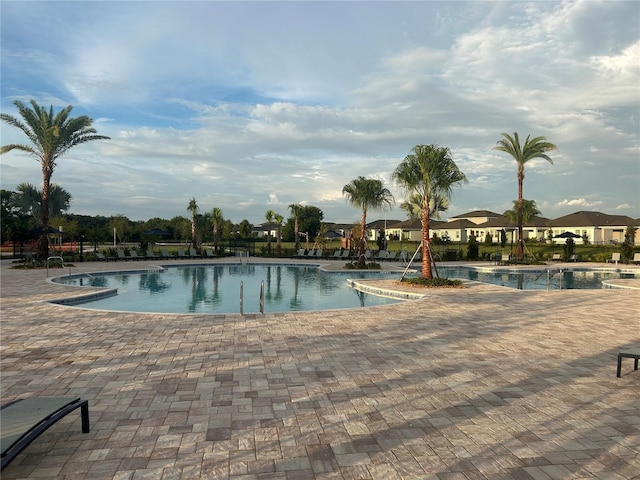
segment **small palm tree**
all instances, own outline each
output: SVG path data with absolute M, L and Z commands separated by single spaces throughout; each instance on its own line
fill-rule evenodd
M 222 210 L 218 207 L 213 207 L 212 214 L 211 218 L 213 227 L 214 248 L 217 253 L 219 250 L 219 245 L 221 232 L 224 221 Z
M 83 143 L 96 140 L 109 139 L 109 137 L 98 135 L 96 131 L 92 126 L 93 120 L 87 116 L 69 117 L 73 107 L 69 106 L 55 114 L 51 105 L 48 111 L 45 107 L 39 105 L 32 99 L 30 107 L 17 100 L 14 103 L 22 120 L 5 113 L 0 114 L 0 119 L 10 125 L 22 130 L 29 140 L 30 145 L 22 144 L 13 144 L 2 146 L 0 150 L 0 155 L 13 150 L 20 150 L 33 156 L 40 162 L 43 176 L 42 197 L 42 233 L 38 245 L 38 255 L 42 258 L 47 258 L 49 246 L 47 234 L 49 227 L 49 199 L 51 178 L 58 159 L 72 148 Z
M 192 240 L 194 248 L 198 249 L 198 243 L 196 237 L 197 232 L 196 225 L 196 216 L 199 212 L 199 208 L 197 204 L 196 199 L 192 197 L 189 202 L 187 209 L 191 215 L 191 232 Z
M 523 223 L 527 223 L 529 221 L 535 216 L 541 213 L 537 207 L 535 200 L 530 200 L 522 199 L 522 217 Z M 503 215 L 511 222 L 516 223 L 518 216 L 518 201 L 514 199 L 512 209 L 505 211 Z
M 274 219 L 275 213 L 273 210 L 267 210 L 265 214 L 265 219 L 267 222 L 267 251 L 271 253 L 271 225 Z
M 300 246 L 299 231 L 299 217 L 302 211 L 302 205 L 298 204 L 289 204 L 289 208 L 294 219 L 294 227 L 295 249 L 299 250 Z
M 16 208 L 22 213 L 31 216 L 37 225 L 42 225 L 42 191 L 32 184 L 24 182 L 18 185 L 16 192 L 13 193 L 10 200 L 11 205 Z M 70 193 L 63 188 L 56 184 L 51 183 L 49 197 L 49 213 L 50 217 L 60 216 L 64 212 L 69 209 L 72 197 Z
M 360 224 L 361 232 L 359 244 L 359 257 L 364 259 L 365 249 L 366 218 L 368 209 L 381 209 L 393 203 L 393 197 L 390 191 L 384 187 L 382 181 L 375 179 L 370 179 L 360 176 L 343 187 L 342 192 L 350 204 L 362 210 Z
M 407 201 L 401 203 L 400 208 L 406 212 L 409 220 L 417 220 L 421 218 L 421 214 L 423 201 L 421 194 L 413 193 Z M 440 213 L 448 210 L 449 204 L 449 200 L 441 195 L 435 195 L 431 202 L 431 215 L 433 218 L 440 219 Z
M 553 165 L 553 161 L 547 154 L 547 152 L 558 149 L 555 145 L 547 141 L 545 137 L 541 136 L 530 138 L 530 134 L 526 139 L 523 145 L 520 144 L 518 133 L 514 132 L 513 136 L 506 133 L 501 133 L 504 138 L 498 141 L 494 149 L 507 153 L 516 161 L 517 165 L 518 199 L 518 211 L 517 220 L 518 238 L 516 248 L 514 254 L 517 259 L 522 260 L 524 256 L 523 221 L 523 191 L 524 169 L 526 163 L 531 160 L 537 158 L 543 158 Z
M 425 279 L 433 278 L 431 266 L 433 261 L 429 240 L 429 220 L 433 212 L 441 211 L 448 203 L 453 187 L 462 182 L 466 181 L 466 177 L 458 168 L 453 160 L 449 148 L 433 145 L 416 145 L 411 152 L 396 168 L 392 175 L 395 182 L 408 194 L 410 199 L 421 199 L 421 212 L 422 240 L 423 252 L 421 277 Z
M 277 214 L 277 212 L 274 216 L 274 221 L 276 225 L 277 245 L 277 251 L 278 255 L 281 255 L 282 251 L 281 229 L 284 219 L 283 215 Z

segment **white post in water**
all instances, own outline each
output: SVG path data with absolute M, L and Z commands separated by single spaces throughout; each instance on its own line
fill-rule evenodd
M 113 232 L 113 246 L 115 249 L 116 245 L 116 227 L 114 227 Z

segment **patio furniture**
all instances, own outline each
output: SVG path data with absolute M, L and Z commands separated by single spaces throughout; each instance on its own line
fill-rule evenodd
M 635 265 L 640 264 L 640 253 L 635 253 L 633 258 L 632 261 Z
M 107 261 L 107 262 L 111 260 L 115 261 L 116 259 L 113 257 L 108 257 L 101 253 L 100 252 L 96 252 L 95 254 L 97 259 L 100 261 Z
M 550 260 L 553 261 L 561 261 L 563 260 L 561 256 L 562 255 L 558 253 L 554 253 Z
M 0 407 L 0 423 L 2 427 L 0 436 L 1 448 L 1 463 L 0 470 L 4 469 L 17 455 L 41 434 L 65 416 L 77 408 L 81 408 L 82 433 L 90 432 L 88 401 L 72 397 L 33 397 L 14 401 Z
M 634 370 L 638 370 L 638 366 L 640 358 L 640 352 L 635 352 L 631 353 L 627 352 L 619 352 L 617 359 L 617 372 L 616 376 L 621 377 L 622 358 L 630 358 L 634 359 Z
M 144 258 L 139 256 L 138 255 L 136 250 L 135 250 L 130 250 L 129 256 L 125 258 L 132 260 L 140 260 Z
M 612 255 L 611 259 L 607 260 L 607 263 L 613 263 L 617 264 L 620 260 L 621 254 L 618 252 L 614 252 L 616 253 L 612 253 Z

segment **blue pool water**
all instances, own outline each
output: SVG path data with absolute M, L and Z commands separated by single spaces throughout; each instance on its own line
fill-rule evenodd
M 261 282 L 264 282 L 264 313 L 278 312 L 353 308 L 394 303 L 400 301 L 357 291 L 347 284 L 347 279 L 368 278 L 399 278 L 399 273 L 367 272 L 324 272 L 314 266 L 217 264 L 173 266 L 157 271 L 120 272 L 68 278 L 62 277 L 55 281 L 69 285 L 117 288 L 117 295 L 86 302 L 78 305 L 87 308 L 124 311 L 168 313 L 204 313 L 209 314 L 240 313 L 240 284 L 243 283 L 243 314 L 260 312 L 260 296 Z
M 470 280 L 513 288 L 527 290 L 603 289 L 603 281 L 624 278 L 638 278 L 631 272 L 627 273 L 619 271 L 581 268 L 526 270 L 516 271 L 496 268 L 488 269 L 460 266 L 451 266 L 447 265 L 439 267 L 440 276 L 452 279 Z

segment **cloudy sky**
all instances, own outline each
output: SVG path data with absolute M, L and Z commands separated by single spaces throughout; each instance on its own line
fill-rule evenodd
M 503 213 L 517 196 L 516 163 L 493 148 L 503 132 L 545 137 L 558 146 L 553 165 L 540 159 L 527 164 L 523 198 L 535 200 L 544 217 L 554 218 L 583 209 L 640 218 L 640 1 L 531 2 L 295 2 L 1 1 L 1 109 L 16 116 L 13 100 L 33 100 L 56 109 L 73 104 L 75 115 L 90 115 L 98 132 L 112 139 L 76 147 L 60 160 L 52 179 L 73 194 L 71 213 L 108 216 L 122 213 L 133 220 L 184 215 L 190 198 L 194 196 L 202 212 L 221 207 L 225 218 L 261 223 L 269 209 L 288 217 L 290 203 L 312 204 L 322 209 L 326 221 L 357 222 L 361 213 L 346 203 L 341 188 L 358 176 L 382 179 L 400 204 L 403 194 L 390 181 L 394 169 L 416 144 L 445 145 L 470 182 L 454 190 L 448 217 L 480 208 Z M 0 156 L 2 189 L 14 190 L 21 181 L 42 185 L 38 162 L 17 152 Z M 20 132 L 2 123 L 0 130 L 2 144 L 24 142 Z M 395 206 L 386 218 L 405 219 L 404 214 Z M 367 219 L 383 218 L 383 213 L 371 212 Z

